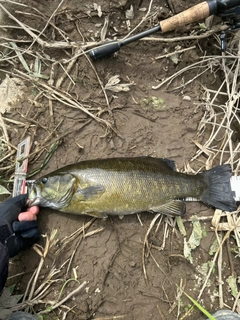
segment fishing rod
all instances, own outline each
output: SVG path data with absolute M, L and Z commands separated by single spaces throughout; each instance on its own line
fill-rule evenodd
M 230 23 L 230 30 L 234 31 L 240 29 L 240 0 L 208 0 L 194 6 L 180 13 L 162 21 L 155 27 L 137 34 L 131 37 L 118 41 L 111 41 L 98 47 L 94 48 L 88 53 L 92 60 L 97 60 L 103 58 L 112 54 L 120 50 L 120 48 L 133 42 L 157 32 L 161 32 L 164 33 L 175 30 L 179 28 L 188 24 L 202 20 L 212 15 L 217 15 L 221 17 L 223 21 Z M 222 51 L 225 47 L 225 38 L 224 36 L 220 37 L 222 44 Z

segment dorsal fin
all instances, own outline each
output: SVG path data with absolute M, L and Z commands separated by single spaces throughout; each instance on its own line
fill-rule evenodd
M 157 158 L 146 156 L 142 156 L 144 157 L 139 157 L 137 158 L 142 160 L 141 161 L 148 163 L 146 164 L 151 164 L 163 167 L 167 169 L 170 169 L 176 171 L 175 162 L 172 160 L 165 158 Z
M 172 160 L 166 158 L 162 158 L 162 161 L 166 162 L 171 169 L 175 171 L 176 171 L 176 169 L 175 162 Z

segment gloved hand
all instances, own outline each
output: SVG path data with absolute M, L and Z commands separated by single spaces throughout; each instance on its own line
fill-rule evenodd
M 18 254 L 22 250 L 33 245 L 37 240 L 41 236 L 36 221 L 18 221 L 18 217 L 21 212 L 26 205 L 28 199 L 27 194 L 24 195 L 20 195 L 13 198 L 7 200 L 0 205 L 0 241 L 7 246 L 9 252 L 9 256 L 12 257 Z

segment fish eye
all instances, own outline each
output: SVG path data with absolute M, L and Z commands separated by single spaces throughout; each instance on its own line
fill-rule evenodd
M 44 179 L 43 177 L 41 181 L 44 185 L 48 180 L 48 178 L 44 177 Z

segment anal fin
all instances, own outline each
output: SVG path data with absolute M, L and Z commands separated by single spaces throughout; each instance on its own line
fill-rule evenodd
M 186 210 L 186 205 L 183 201 L 179 200 L 172 200 L 158 207 L 157 207 L 151 209 L 152 211 L 161 213 L 166 215 L 175 216 L 182 216 L 185 214 Z

